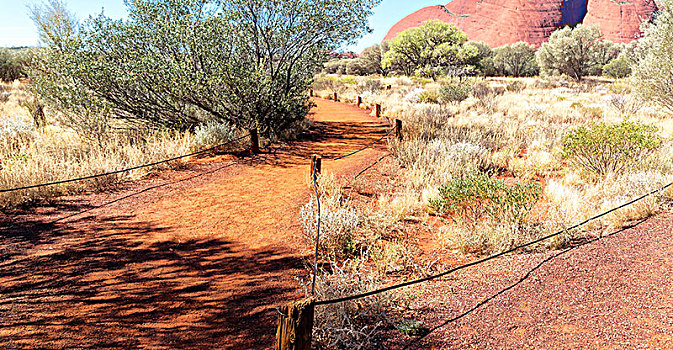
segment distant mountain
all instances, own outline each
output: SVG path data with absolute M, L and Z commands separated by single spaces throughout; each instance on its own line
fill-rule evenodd
M 470 40 L 487 42 L 492 48 L 521 41 L 527 42 L 537 46 L 546 41 L 553 31 L 564 25 L 575 25 L 579 23 L 598 26 L 604 34 L 604 38 L 619 43 L 629 42 L 641 36 L 640 26 L 642 22 L 651 20 L 653 13 L 659 8 L 654 0 L 472 0 L 453 0 L 449 4 L 426 7 L 406 17 L 392 27 L 385 38 L 387 40 L 394 38 L 399 33 L 409 28 L 420 26 L 425 20 L 436 19 L 455 24 L 468 35 Z

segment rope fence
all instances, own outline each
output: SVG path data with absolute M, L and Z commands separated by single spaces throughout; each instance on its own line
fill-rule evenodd
M 76 178 L 26 186 L 0 190 L 0 193 L 6 193 L 24 190 L 46 187 L 69 183 L 77 182 L 114 175 L 141 169 L 155 166 L 190 157 L 210 152 L 217 149 L 241 140 L 247 137 L 251 136 L 251 133 L 243 136 L 233 139 L 221 144 L 205 149 L 191 153 L 167 159 L 124 169 L 97 174 Z
M 565 234 L 569 232 L 668 189 L 673 186 L 672 182 L 642 195 L 614 208 L 591 217 L 581 222 L 559 231 L 472 262 L 457 266 L 440 273 L 358 294 L 331 299 L 315 301 L 321 231 L 322 217 L 322 205 L 320 200 L 319 179 L 323 159 L 315 154 L 311 160 L 310 176 L 317 206 L 317 222 L 311 291 L 311 297 L 291 303 L 279 309 L 276 349 L 283 350 L 287 349 L 302 350 L 310 350 L 315 307 L 332 305 L 360 299 L 403 288 L 417 285 L 444 277 L 466 268 L 473 267 Z M 251 141 L 251 150 L 254 154 L 259 153 L 259 139 L 255 129 L 248 134 L 202 150 L 150 163 L 113 171 L 76 178 L 1 190 L 0 194 L 82 181 L 114 175 L 159 165 L 186 158 L 204 154 L 250 137 Z M 215 172 L 239 163 L 234 162 L 194 176 L 190 176 L 176 181 L 148 187 L 140 191 L 88 209 L 56 219 L 51 223 L 56 223 L 159 187 L 181 182 Z M 397 139 L 403 140 L 402 121 L 396 119 L 394 126 L 386 131 L 384 135 L 357 150 L 329 160 L 334 161 L 346 159 L 366 150 L 383 141 L 394 132 Z M 355 180 L 390 155 L 386 154 L 355 175 Z M 381 105 L 376 104 L 376 116 L 381 118 Z M 302 339 L 300 347 L 297 341 L 298 337 Z M 362 99 L 358 97 L 358 105 L 362 104 Z M 338 101 L 336 92 L 333 100 Z
M 644 199 L 664 191 L 673 186 L 673 181 L 614 208 L 591 217 L 572 226 L 559 231 L 517 246 L 502 252 L 462 265 L 453 268 L 441 273 L 414 280 L 401 283 L 359 294 L 332 299 L 315 301 L 315 282 L 317 271 L 319 236 L 316 240 L 313 273 L 312 297 L 284 306 L 285 314 L 281 313 L 279 317 L 279 326 L 277 336 L 277 349 L 300 349 L 307 350 L 311 349 L 310 336 L 312 330 L 315 307 L 332 305 L 360 299 L 395 290 L 416 285 L 438 279 L 467 268 L 483 264 L 487 262 L 559 236 L 581 227 L 626 207 L 630 206 Z M 398 136 L 401 140 L 401 122 L 397 120 L 396 125 L 380 138 L 361 149 L 332 160 L 337 160 L 346 158 L 363 151 L 384 139 L 394 131 L 398 129 Z M 302 341 L 302 346 L 297 347 L 293 342 L 286 340 L 292 338 L 289 334 L 301 334 L 308 338 L 308 343 Z M 319 170 L 313 163 L 312 167 L 313 183 L 316 199 L 319 204 L 319 193 L 317 189 L 317 178 L 316 174 Z M 357 174 L 356 178 L 386 157 L 384 156 Z M 320 209 L 318 209 L 318 222 L 320 222 Z M 360 98 L 357 103 L 362 103 Z M 379 105 L 376 110 L 380 110 Z

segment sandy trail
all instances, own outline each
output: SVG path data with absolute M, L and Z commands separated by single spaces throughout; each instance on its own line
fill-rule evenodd
M 0 217 L 0 257 L 0 348 L 100 348 L 195 349 L 214 348 L 251 349 L 268 348 L 274 340 L 276 308 L 280 303 L 296 297 L 297 285 L 292 276 L 303 276 L 303 261 L 308 246 L 302 242 L 299 212 L 311 194 L 308 184 L 309 157 L 315 153 L 331 158 L 356 150 L 383 135 L 389 126 L 359 108 L 318 99 L 312 116 L 317 128 L 311 137 L 251 160 L 246 160 L 217 171 L 218 167 L 231 164 L 232 160 L 224 157 L 179 171 L 168 172 L 120 191 L 67 198 L 27 214 Z M 355 173 L 386 152 L 383 144 L 344 160 L 325 163 L 324 169 L 342 174 Z M 130 194 L 134 197 L 49 225 L 52 219 Z M 159 183 L 195 175 L 200 172 L 214 171 L 208 175 L 134 195 L 134 191 Z

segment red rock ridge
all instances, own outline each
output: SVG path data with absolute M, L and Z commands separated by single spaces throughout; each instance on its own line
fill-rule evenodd
M 565 18 L 584 18 L 583 24 L 596 25 L 603 31 L 606 39 L 618 42 L 628 42 L 639 36 L 641 23 L 650 19 L 657 6 L 653 0 L 588 0 L 586 16 L 584 16 L 584 3 L 572 2 L 568 0 L 543 0 L 539 1 L 521 0 L 455 0 L 444 6 L 438 5 L 424 8 L 406 17 L 392 27 L 384 40 L 389 40 L 408 28 L 420 26 L 424 22 L 431 19 L 436 19 L 455 24 L 468 35 L 470 40 L 487 42 L 492 48 L 521 41 L 525 41 L 537 46 L 546 41 L 553 31 L 557 29 Z M 568 11 L 574 11 L 569 16 Z

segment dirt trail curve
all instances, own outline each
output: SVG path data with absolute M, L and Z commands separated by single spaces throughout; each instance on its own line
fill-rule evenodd
M 0 217 L 0 349 L 27 348 L 85 348 L 208 349 L 213 348 L 254 349 L 267 348 L 272 344 L 277 305 L 294 297 L 296 285 L 291 276 L 302 275 L 302 247 L 298 215 L 301 207 L 309 198 L 308 174 L 310 154 L 316 153 L 331 158 L 356 150 L 383 135 L 388 126 L 354 106 L 318 100 L 312 116 L 318 130 L 311 137 L 251 161 L 216 170 L 233 162 L 226 157 L 193 165 L 186 170 L 166 172 L 120 191 L 67 198 L 31 213 Z M 350 158 L 324 164 L 326 170 L 345 174 L 354 173 L 385 152 L 385 146 L 378 146 Z M 127 195 L 133 197 L 54 224 L 48 224 L 53 220 Z M 197 170 L 213 172 L 191 180 L 140 193 L 146 187 L 198 174 Z

